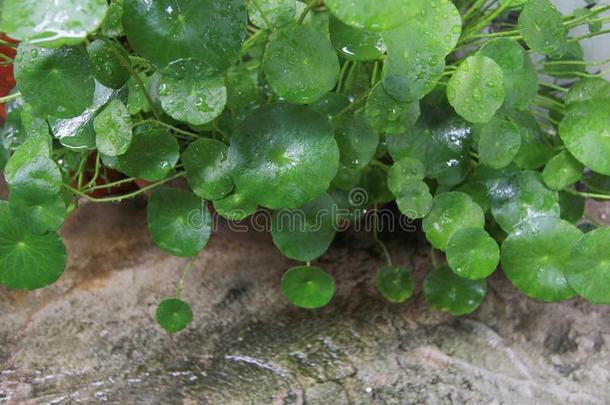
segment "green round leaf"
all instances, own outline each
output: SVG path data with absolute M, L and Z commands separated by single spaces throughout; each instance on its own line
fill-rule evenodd
M 391 266 L 385 266 L 377 272 L 376 279 L 376 285 L 378 290 L 388 301 L 396 303 L 402 303 L 412 296 L 415 287 L 413 278 L 410 271 L 404 268 Z
M 64 272 L 67 262 L 66 248 L 57 234 L 53 233 L 42 235 L 31 234 L 14 221 L 7 202 L 0 202 L 0 283 L 11 289 L 30 290 L 45 287 L 55 282 Z
M 278 95 L 291 103 L 300 104 L 309 104 L 316 101 L 334 88 L 339 77 L 339 61 L 330 41 L 321 33 L 308 26 L 299 25 L 285 28 L 276 32 L 267 46 L 264 59 L 264 71 L 268 81 Z
M 118 166 L 122 172 L 130 176 L 152 182 L 164 179 L 175 166 L 179 158 L 179 146 L 174 136 L 164 129 L 146 129 L 135 134 L 127 151 L 118 157 Z
M 417 219 L 425 217 L 431 210 L 433 201 L 433 197 L 430 192 L 428 185 L 423 180 L 407 180 L 402 182 L 394 194 L 396 197 L 396 203 L 402 214 L 413 219 Z
M 106 0 L 3 0 L 2 9 L 2 29 L 12 38 L 39 46 L 50 47 L 58 47 L 64 45 L 75 45 L 84 41 L 88 33 L 94 32 L 101 24 L 108 7 Z
M 503 104 L 505 95 L 503 73 L 501 68 L 491 59 L 485 56 L 475 55 L 463 60 L 449 80 L 447 87 L 447 94 L 449 102 L 455 109 L 458 114 L 468 121 L 478 123 L 489 122 L 496 112 Z
M 340 93 L 332 92 L 326 94 L 319 100 L 315 103 L 308 106 L 313 110 L 328 118 L 330 120 L 342 111 L 351 104 L 347 96 Z
M 237 190 L 222 199 L 213 201 L 214 208 L 219 215 L 228 220 L 233 221 L 240 221 L 245 219 L 255 213 L 258 207 L 255 203 L 251 201 L 238 190 Z
M 424 165 L 420 160 L 409 157 L 405 157 L 393 163 L 388 172 L 388 187 L 393 194 L 398 194 L 404 182 L 410 180 L 423 180 L 426 174 L 426 170 Z
M 539 53 L 544 55 L 559 56 L 564 53 L 565 48 L 567 45 L 567 32 L 563 22 L 563 16 L 549 0 L 528 0 L 523 9 L 518 20 L 519 31 L 530 48 Z
M 62 180 L 61 173 L 56 163 L 52 160 L 45 156 L 35 156 L 18 168 L 12 176 L 6 179 L 9 185 L 11 190 L 19 193 L 22 198 L 26 198 L 34 201 L 46 197 L 52 196 L 58 194 L 61 188 Z
M 545 141 L 544 137 L 546 136 L 541 129 L 535 117 L 531 112 L 513 110 L 508 113 L 509 120 L 518 126 L 521 137 L 521 146 L 518 153 L 514 158 L 514 162 L 522 169 L 537 169 L 544 165 L 553 156 L 555 152 Z
M 131 118 L 124 104 L 119 99 L 114 99 L 108 103 L 100 113 L 95 118 L 93 124 L 96 137 L 96 147 L 100 153 L 110 156 L 119 156 L 127 151 L 132 141 L 132 125 Z
M 502 70 L 505 94 L 505 105 L 512 108 L 521 109 L 527 108 L 537 93 L 539 83 L 538 74 L 527 52 L 515 40 L 506 38 L 496 38 L 486 43 L 478 52 L 479 55 L 488 57 L 498 64 Z
M 165 330 L 171 333 L 179 332 L 185 329 L 192 320 L 193 316 L 192 310 L 189 304 L 177 298 L 169 298 L 163 300 L 158 306 L 156 312 L 156 319 L 159 325 Z
M 379 135 L 364 116 L 360 115 L 353 115 L 339 121 L 336 125 L 335 137 L 340 151 L 340 161 L 348 167 L 356 169 L 361 169 L 368 165 L 376 152 L 379 142 Z
M 605 102 L 598 102 L 594 100 L 579 102 L 569 108 L 559 127 L 559 134 L 569 152 L 584 165 L 596 172 L 606 175 L 610 175 L 610 133 L 610 127 L 608 118 L 610 114 L 610 103 L 607 98 Z
M 107 42 L 99 39 L 94 41 L 87 46 L 87 51 L 91 60 L 94 77 L 103 85 L 113 89 L 119 89 L 130 79 L 130 71 L 128 67 L 124 65 L 128 59 L 128 55 L 123 47 L 113 42 Z
M 307 108 L 281 103 L 263 107 L 255 111 L 245 120 L 240 129 L 233 137 L 229 150 L 229 160 L 234 168 L 233 177 L 238 188 L 258 204 L 272 209 L 285 208 L 296 208 L 327 190 L 338 169 L 339 151 L 330 126 L 323 117 Z
M 564 274 L 568 268 L 572 249 L 581 236 L 581 231 L 573 225 L 556 217 L 537 217 L 528 219 L 517 226 L 503 243 L 501 261 L 502 267 L 507 276 L 516 287 L 530 297 L 545 301 L 559 301 L 574 297 L 574 292 L 569 286 Z
M 346 24 L 331 15 L 330 20 L 330 39 L 335 48 L 345 59 L 357 61 L 369 61 L 378 60 L 382 58 L 386 50 L 381 36 L 379 32 L 374 32 L 356 28 Z
M 386 91 L 382 83 L 378 83 L 371 91 L 368 97 L 366 105 L 366 116 L 374 127 L 381 132 L 395 134 L 400 134 L 404 132 L 415 124 L 420 115 L 420 107 L 418 102 L 404 102 L 398 101 L 391 97 Z
M 500 169 L 509 165 L 512 161 L 519 151 L 521 144 L 521 136 L 519 132 L 519 128 L 513 123 L 499 117 L 495 117 L 483 127 L 480 135 L 478 147 L 480 162 L 494 169 Z
M 185 169 L 188 181 L 195 194 L 202 198 L 212 200 L 218 200 L 223 198 L 229 194 L 234 188 L 234 184 L 231 176 L 231 167 L 227 159 L 228 149 L 226 145 L 216 140 L 210 139 L 200 139 L 191 143 L 183 154 L 182 159 Z
M 585 63 L 579 64 L 573 64 L 573 62 L 584 62 L 584 50 L 579 42 L 573 41 L 575 42 L 567 42 L 563 49 L 563 53 L 559 55 L 551 55 L 546 57 L 543 70 L 545 74 L 558 78 L 578 78 L 587 73 L 587 66 Z M 568 64 L 562 63 L 558 64 L 557 62 L 569 62 Z
M 102 85 L 96 82 L 94 97 L 91 105 L 83 111 L 83 113 L 73 118 L 61 119 L 49 117 L 49 122 L 53 135 L 67 148 L 77 151 L 92 150 L 96 148 L 95 139 L 95 133 L 93 125 L 94 119 L 100 110 L 111 100 L 115 98 L 124 99 L 125 89 L 116 91 Z
M 298 307 L 308 309 L 314 309 L 322 307 L 328 304 L 334 295 L 335 289 L 335 283 L 331 275 L 316 267 L 310 266 L 302 266 L 289 269 L 283 276 L 281 282 L 282 293 L 291 304 Z
M 572 85 L 565 97 L 564 101 L 565 105 L 569 107 L 574 104 L 584 101 L 610 99 L 610 82 L 600 77 L 593 78 L 583 78 Z
M 398 27 L 414 17 L 420 9 L 419 6 L 420 1 L 408 0 L 377 0 L 373 1 L 365 0 L 355 0 L 351 1 L 337 0 L 326 0 L 325 5 L 335 16 L 345 23 L 356 28 L 378 31 L 384 31 Z
M 438 194 L 434 199 L 430 213 L 424 218 L 422 226 L 428 241 L 436 248 L 444 251 L 451 236 L 457 231 L 464 228 L 484 228 L 485 220 L 483 210 L 466 194 L 459 192 L 445 192 L 447 193 Z
M 545 167 L 542 176 L 547 187 L 553 190 L 561 190 L 577 182 L 583 176 L 584 167 L 566 151 L 562 151 L 549 161 Z
M 248 13 L 253 24 L 261 28 L 282 27 L 289 24 L 295 20 L 297 9 L 297 4 L 296 0 L 251 0 L 248 4 Z M 272 27 L 267 26 L 269 22 Z
M 162 108 L 174 119 L 197 126 L 209 123 L 222 113 L 227 102 L 227 91 L 223 77 L 214 70 L 205 67 L 203 63 L 193 59 L 184 59 L 173 62 L 164 70 L 158 85 L 158 93 Z
M 274 212 L 272 222 L 272 230 L 273 242 L 284 255 L 292 259 L 306 262 L 314 260 L 325 253 L 335 236 L 335 228 L 336 224 L 335 217 L 336 211 L 334 200 L 327 194 L 322 194 L 321 196 L 297 209 L 287 210 L 279 210 Z
M 332 181 L 332 186 L 340 190 L 347 191 L 351 190 L 359 184 L 362 178 L 363 170 L 353 169 L 339 163 L 339 168 L 336 176 Z
M 54 49 L 37 48 L 29 45 L 20 44 L 14 65 L 17 87 L 26 101 L 42 116 L 48 115 L 59 118 L 70 118 L 80 114 L 92 103 L 95 87 L 92 72 L 92 67 L 84 47 L 65 47 Z
M 446 266 L 442 266 L 435 269 L 427 275 L 424 284 L 424 293 L 426 300 L 430 306 L 438 310 L 447 312 L 455 316 L 459 316 L 471 313 L 477 309 L 484 299 L 487 292 L 487 285 L 485 280 L 470 280 L 460 277 L 452 272 L 450 268 Z
M 601 304 L 610 304 L 610 291 L 608 287 L 610 284 L 610 251 L 607 246 L 610 246 L 610 228 L 605 227 L 595 230 L 588 233 L 580 238 L 569 255 L 568 261 L 565 272 L 567 280 L 570 286 L 576 293 L 592 303 Z
M 459 11 L 451 1 L 441 0 L 429 0 L 424 2 L 421 12 L 413 22 L 425 29 L 429 36 L 438 41 L 442 48 L 445 56 L 452 52 L 456 45 L 461 35 L 462 21 Z
M 499 178 L 491 182 L 488 188 L 494 218 L 501 228 L 508 233 L 518 224 L 527 219 L 542 216 L 550 216 L 559 217 L 560 209 L 557 191 L 551 191 L 543 184 L 540 173 L 529 171 L 524 171 L 514 174 Z
M 451 236 L 448 242 L 446 252 L 447 263 L 454 273 L 464 278 L 471 279 L 483 279 L 493 273 L 498 265 L 500 258 L 500 251 L 496 242 L 485 230 L 478 228 L 465 228 L 457 231 Z
M 150 198 L 148 205 L 147 217 L 148 227 L 154 241 L 163 250 L 173 255 L 183 257 L 195 256 L 207 245 L 211 232 L 211 216 L 204 202 L 192 193 L 170 188 L 163 188 L 155 191 Z
M 24 227 L 30 232 L 36 234 L 44 234 L 50 231 L 56 231 L 63 225 L 66 215 L 66 206 L 65 202 L 60 194 L 31 196 L 25 195 L 17 190 L 11 190 L 9 197 L 9 204 L 14 220 L 20 225 Z
M 240 48 L 246 34 L 247 16 L 245 5 L 242 0 L 158 0 L 152 1 L 124 0 L 123 26 L 130 44 L 138 53 L 152 62 L 156 67 L 161 68 L 176 60 L 188 58 L 199 58 L 216 69 L 223 70 L 239 57 Z
M 383 66 L 382 76 L 384 88 L 389 95 L 398 101 L 407 102 L 413 102 L 417 101 L 434 89 L 444 70 L 445 64 L 445 52 L 439 39 L 434 36 L 430 37 L 427 29 L 418 24 L 408 24 L 395 30 L 383 33 L 383 40 L 387 48 L 387 56 Z M 409 38 L 408 42 L 405 38 Z
M 122 23 L 123 13 L 123 4 L 122 0 L 118 1 L 120 2 L 114 1 L 108 6 L 106 16 L 103 21 L 101 29 L 103 34 L 109 37 L 114 38 L 123 36 L 124 32 Z

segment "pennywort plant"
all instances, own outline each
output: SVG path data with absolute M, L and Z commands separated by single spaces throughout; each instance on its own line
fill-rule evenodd
M 584 61 L 581 41 L 607 33 L 608 7 L 589 0 L 572 14 L 563 16 L 549 0 L 156 0 L 2 0 L 0 30 L 21 43 L 1 42 L 17 50 L 16 58 L 4 55 L 0 64 L 14 66 L 17 89 L 0 100 L 8 106 L 0 157 L 10 196 L 0 204 L 0 284 L 12 289 L 33 290 L 54 283 L 66 268 L 66 249 L 57 232 L 67 215 L 82 202 L 117 202 L 152 191 L 148 203 L 148 228 L 158 247 L 173 255 L 190 258 L 177 285 L 176 294 L 160 302 L 156 320 L 169 332 L 181 331 L 193 318 L 190 306 L 180 298 L 189 270 L 211 236 L 211 208 L 229 220 L 244 220 L 261 208 L 272 210 L 272 240 L 284 255 L 301 263 L 285 273 L 280 286 L 287 300 L 300 308 L 320 308 L 331 301 L 336 287 L 332 276 L 314 265 L 330 246 L 339 224 L 376 214 L 374 208 L 394 202 L 406 217 L 421 220 L 434 265 L 422 287 L 430 306 L 459 316 L 477 309 L 487 291 L 486 279 L 499 265 L 515 287 L 533 299 L 558 302 L 578 295 L 594 303 L 610 304 L 610 229 L 598 225 L 579 228 L 586 199 L 610 200 L 610 85 L 604 78 L 609 60 Z M 409 268 L 392 261 L 392 256 L 373 229 L 387 262 L 375 277 L 379 292 L 392 302 L 405 302 L 416 288 Z M 335 207 L 348 207 L 347 214 L 318 220 L 320 211 L 333 212 Z M 185 177 L 191 190 L 167 186 L 170 181 Z M 123 189 L 135 180 L 147 181 L 141 189 Z M 288 218 L 298 227 L 280 227 L 280 218 Z M 367 198 L 354 201 L 354 189 L 362 191 Z M 586 27 L 587 33 L 574 36 L 576 27 Z

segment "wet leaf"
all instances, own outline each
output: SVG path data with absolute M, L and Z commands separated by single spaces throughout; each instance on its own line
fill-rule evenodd
M 87 51 L 90 58 L 93 70 L 93 74 L 97 81 L 106 86 L 113 89 L 119 89 L 130 79 L 130 71 L 127 65 L 129 58 L 123 47 L 113 42 L 107 42 L 99 39 L 90 43 L 87 47 Z
M 401 102 L 396 100 L 389 95 L 381 83 L 378 83 L 371 91 L 368 97 L 366 107 L 366 116 L 374 127 L 381 132 L 394 134 L 395 133 L 402 133 L 413 126 L 417 121 L 420 115 L 420 108 L 418 102 Z
M 495 117 L 483 127 L 480 135 L 478 147 L 480 162 L 494 169 L 500 169 L 509 165 L 512 161 L 519 151 L 521 144 L 521 136 L 519 132 L 519 128 L 513 123 L 500 117 Z
M 368 165 L 376 152 L 379 141 L 379 136 L 376 130 L 373 128 L 365 117 L 361 115 L 354 115 L 343 119 L 336 124 L 335 136 L 340 152 L 340 160 L 345 166 L 356 169 L 361 169 Z
M 254 214 L 257 210 L 257 205 L 251 201 L 238 190 L 235 191 L 222 199 L 213 201 L 213 206 L 217 213 L 224 218 L 231 221 L 240 221 Z
M 250 19 L 256 27 L 264 28 L 282 27 L 287 25 L 294 21 L 297 15 L 297 4 L 296 0 L 252 0 L 248 2 L 248 12 Z M 271 27 L 269 27 L 267 23 L 271 24 Z
M 217 200 L 222 199 L 230 193 L 235 186 L 231 177 L 231 168 L 227 159 L 228 149 L 226 145 L 218 141 L 211 139 L 198 139 L 190 144 L 182 156 L 182 161 L 184 165 L 188 181 L 195 194 L 202 198 L 212 200 Z
M 292 103 L 299 104 L 309 104 L 318 100 L 326 93 L 332 90 L 335 86 L 339 77 L 339 61 L 330 41 L 321 33 L 308 26 L 299 25 L 287 27 L 276 32 L 273 36 L 266 49 L 264 61 L 264 71 L 268 81 L 278 95 Z
M 530 297 L 545 301 L 558 301 L 568 299 L 575 295 L 574 291 L 570 288 L 564 274 L 568 268 L 567 265 L 570 259 L 571 251 L 581 236 L 580 230 L 573 225 L 556 217 L 530 217 L 516 227 L 502 244 L 502 268 L 509 279 L 518 289 Z
M 333 45 L 340 55 L 346 59 L 356 61 L 372 61 L 382 59 L 386 50 L 380 33 L 357 28 L 353 27 L 342 22 L 333 16 L 330 17 L 330 38 Z
M 610 228 L 605 227 L 595 230 L 588 233 L 581 237 L 569 254 L 569 260 L 566 267 L 565 274 L 568 282 L 570 286 L 576 293 L 592 303 L 601 304 L 610 304 L 610 291 L 608 287 L 610 280 L 610 251 L 607 246 L 610 246 Z
M 255 111 L 245 120 L 240 129 L 233 137 L 229 150 L 229 159 L 234 170 L 233 178 L 238 188 L 258 204 L 272 209 L 287 208 L 296 208 L 326 191 L 338 171 L 339 151 L 331 127 L 323 117 L 307 108 L 281 103 L 263 107 Z
M 355 0 L 351 1 L 337 0 L 326 0 L 325 5 L 335 16 L 345 23 L 356 28 L 380 31 L 386 31 L 399 26 L 416 16 L 421 7 L 422 1 L 410 0 L 377 0 L 373 2 L 366 0 Z
M 30 233 L 22 226 L 18 225 L 13 219 L 8 202 L 0 201 L 0 284 L 12 289 L 27 290 L 32 290 L 48 286 L 58 280 L 65 270 L 67 259 L 66 250 L 64 244 L 56 233 L 48 233 L 44 235 L 38 235 Z
M 128 149 L 132 141 L 132 125 L 131 118 L 124 104 L 119 99 L 114 99 L 108 103 L 100 113 L 94 119 L 93 125 L 96 136 L 96 147 L 100 153 L 110 156 L 118 156 L 125 153 Z
M 499 263 L 500 257 L 500 251 L 496 242 L 485 230 L 478 228 L 465 228 L 457 231 L 449 238 L 446 251 L 447 262 L 449 266 L 455 273 L 461 277 L 474 280 L 485 278 L 494 272 Z
M 43 235 L 50 231 L 57 231 L 63 224 L 67 214 L 65 202 L 60 194 L 44 195 L 46 194 L 29 195 L 17 189 L 13 189 L 10 193 L 9 198 L 9 204 L 13 218 L 17 224 L 23 227 L 33 234 Z
M 192 193 L 170 188 L 163 188 L 155 191 L 150 198 L 148 205 L 147 219 L 149 232 L 157 245 L 163 250 L 175 256 L 185 257 L 194 256 L 200 252 L 206 245 L 211 233 L 211 215 L 202 199 Z
M 564 53 L 567 43 L 567 33 L 563 23 L 563 16 L 549 0 L 528 0 L 519 16 L 518 23 L 519 30 L 529 47 L 540 54 L 554 56 L 559 56 Z
M 553 190 L 561 190 L 577 182 L 583 176 L 584 167 L 566 151 L 562 151 L 549 161 L 545 167 L 543 173 L 543 179 L 547 187 Z
M 470 122 L 483 123 L 490 121 L 496 112 L 503 104 L 505 95 L 503 73 L 501 68 L 491 59 L 485 56 L 475 55 L 463 60 L 451 77 L 447 85 L 447 94 L 449 102 L 455 109 L 458 114 Z
M 118 157 L 118 166 L 120 170 L 129 176 L 148 181 L 153 182 L 161 180 L 165 178 L 175 166 L 179 157 L 179 145 L 175 138 L 167 130 L 161 129 L 146 129 L 135 133 L 129 147 L 126 152 Z

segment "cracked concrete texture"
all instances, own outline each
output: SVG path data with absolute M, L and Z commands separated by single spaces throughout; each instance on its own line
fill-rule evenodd
M 276 251 L 268 235 L 252 232 L 236 234 L 221 228 L 198 259 L 186 285 L 184 295 L 194 308 L 194 322 L 185 332 L 171 336 L 159 329 L 153 320 L 156 303 L 172 293 L 184 260 L 170 257 L 154 247 L 146 232 L 144 201 L 138 200 L 115 205 L 86 205 L 75 213 L 62 232 L 70 252 L 69 269 L 56 285 L 31 293 L 11 292 L 0 288 L 0 403 L 26 403 L 267 404 L 284 404 L 539 403 L 601 404 L 610 402 L 610 309 L 574 299 L 563 303 L 546 304 L 528 300 L 513 289 L 500 273 L 491 277 L 488 297 L 476 313 L 460 319 L 428 309 L 419 288 L 412 300 L 402 305 L 387 304 L 374 289 L 373 276 L 384 260 L 367 234 L 342 233 L 330 251 L 317 263 L 336 277 L 338 290 L 330 307 L 315 311 L 305 311 L 287 306 L 279 291 L 280 276 L 292 264 Z M 398 235 L 388 242 L 396 262 L 414 268 L 419 287 L 429 266 L 419 235 Z

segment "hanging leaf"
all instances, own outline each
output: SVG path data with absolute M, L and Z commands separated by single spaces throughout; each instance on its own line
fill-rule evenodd
M 67 214 L 66 209 L 66 203 L 60 194 L 47 195 L 41 194 L 32 196 L 18 189 L 11 189 L 9 197 L 9 206 L 14 219 L 17 224 L 24 227 L 31 233 L 41 235 L 51 231 L 57 231 L 63 224 Z
M 87 47 L 87 51 L 90 58 L 93 70 L 93 74 L 97 81 L 106 86 L 113 89 L 120 89 L 129 79 L 131 74 L 128 64 L 129 56 L 123 47 L 113 42 L 98 39 L 90 43 Z
M 171 333 L 179 332 L 183 330 L 191 323 L 193 316 L 192 310 L 189 304 L 177 298 L 166 298 L 157 306 L 156 315 L 156 319 L 158 323 L 162 328 Z
M 485 297 L 487 292 L 487 285 L 485 280 L 469 280 L 458 276 L 452 272 L 450 268 L 446 266 L 442 266 L 435 269 L 427 275 L 424 284 L 424 293 L 426 300 L 430 306 L 438 310 L 450 313 L 455 316 L 460 316 L 471 313 L 477 309 Z
M 496 116 L 483 127 L 480 135 L 478 149 L 481 163 L 482 163 L 494 169 L 500 169 L 509 165 L 517 154 L 521 146 L 521 136 L 519 132 L 519 128 L 513 123 L 500 117 Z
M 552 190 L 562 190 L 575 183 L 583 176 L 584 167 L 566 151 L 562 151 L 549 161 L 545 167 L 542 175 L 546 186 Z
M 346 59 L 356 61 L 372 61 L 382 59 L 386 50 L 380 32 L 369 31 L 353 27 L 342 22 L 334 16 L 330 16 L 330 38 L 333 45 L 340 55 Z
M 413 278 L 410 271 L 404 268 L 391 266 L 383 266 L 377 273 L 376 278 L 376 286 L 378 290 L 388 301 L 396 303 L 402 303 L 412 296 L 415 287 Z
M 502 267 L 507 276 L 516 287 L 530 297 L 545 301 L 558 301 L 568 299 L 575 295 L 574 291 L 569 287 L 565 276 L 572 249 L 582 235 L 581 231 L 573 225 L 556 217 L 530 217 L 520 224 L 516 226 L 502 245 Z
M 279 210 L 274 212 L 272 222 L 272 231 L 273 241 L 283 255 L 292 259 L 306 262 L 314 260 L 325 253 L 335 236 L 336 230 L 336 209 L 334 201 L 328 194 L 322 194 L 321 196 L 297 209 L 291 210 Z
M 163 188 L 155 191 L 150 198 L 148 205 L 147 219 L 149 232 L 157 245 L 165 251 L 173 255 L 183 257 L 195 256 L 207 245 L 211 232 L 211 216 L 203 201 L 192 193 L 170 188 Z
M 328 304 L 334 295 L 335 289 L 335 283 L 331 275 L 316 267 L 310 266 L 293 267 L 283 275 L 281 282 L 282 293 L 291 304 L 301 308 L 310 309 L 314 309 L 322 307 Z
M 246 196 L 238 190 L 235 191 L 222 199 L 213 201 L 214 208 L 219 215 L 228 220 L 233 221 L 241 221 L 254 214 L 257 210 L 258 206 Z
M 478 228 L 464 228 L 457 231 L 449 238 L 446 251 L 447 262 L 449 266 L 455 273 L 461 277 L 474 280 L 485 278 L 494 272 L 499 263 L 500 257 L 500 251 L 496 242 L 485 230 Z
M 58 280 L 63 273 L 67 264 L 66 250 L 64 244 L 56 233 L 48 233 L 44 235 L 31 234 L 14 221 L 7 202 L 0 201 L 0 284 L 12 289 L 27 290 L 32 290 L 48 286 Z

